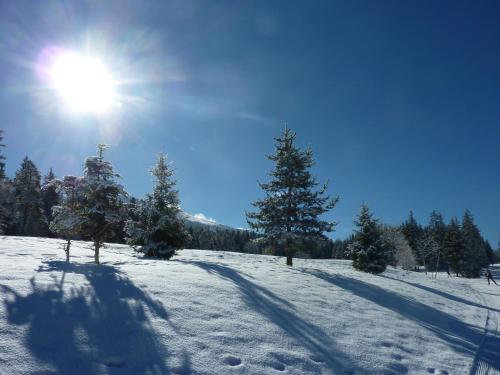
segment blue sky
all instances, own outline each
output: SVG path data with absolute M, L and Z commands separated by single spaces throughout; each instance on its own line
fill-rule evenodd
M 340 222 L 334 237 L 343 237 L 350 232 L 361 202 L 367 203 L 382 221 L 396 225 L 406 218 L 411 208 L 424 224 L 433 208 L 442 212 L 447 220 L 470 209 L 482 231 L 495 247 L 500 231 L 500 46 L 500 3 L 496 1 L 314 1 L 147 1 L 66 2 L 2 1 L 0 5 L 0 128 L 5 130 L 7 173 L 12 176 L 26 154 L 33 159 L 44 174 L 52 166 L 57 175 L 79 174 L 85 157 L 94 153 L 94 145 L 100 141 L 113 145 L 108 153 L 130 194 L 141 196 L 152 187 L 147 171 L 160 151 L 166 152 L 175 165 L 182 206 L 189 213 L 202 213 L 220 222 L 238 227 L 246 227 L 244 211 L 251 209 L 250 202 L 262 196 L 256 180 L 264 181 L 271 165 L 263 155 L 273 152 L 273 137 L 278 136 L 285 122 L 298 133 L 298 145 L 312 147 L 317 161 L 314 171 L 320 181 L 329 180 L 332 195 L 340 195 L 340 203 L 327 217 Z M 100 58 L 119 84 L 116 108 L 104 115 L 70 113 L 37 74 L 36 67 L 43 49 L 53 46 L 89 52 Z

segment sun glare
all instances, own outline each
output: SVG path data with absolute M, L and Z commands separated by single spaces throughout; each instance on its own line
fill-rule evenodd
M 53 86 L 70 109 L 76 112 L 85 112 L 102 113 L 110 110 L 113 105 L 115 96 L 113 80 L 101 62 L 96 58 L 85 56 L 75 52 L 65 52 L 54 58 L 53 63 L 49 71 L 49 75 Z

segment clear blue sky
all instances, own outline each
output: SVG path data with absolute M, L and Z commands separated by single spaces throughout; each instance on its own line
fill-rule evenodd
M 246 226 L 244 211 L 251 209 L 250 202 L 262 196 L 256 180 L 264 180 L 271 165 L 263 155 L 273 151 L 273 138 L 279 134 L 285 122 L 298 133 L 299 145 L 312 147 L 317 161 L 314 171 L 320 181 L 331 180 L 331 193 L 342 198 L 328 217 L 341 222 L 334 236 L 343 237 L 352 230 L 352 221 L 364 201 L 385 223 L 400 223 L 412 208 L 420 222 L 426 223 L 431 209 L 442 211 L 447 221 L 469 207 L 482 231 L 496 248 L 500 227 L 500 2 L 494 1 L 187 1 L 119 1 L 58 2 L 6 1 L 0 2 L 0 128 L 5 130 L 7 170 L 11 177 L 26 154 L 33 159 L 44 174 L 52 166 L 57 175 L 80 174 L 83 159 L 94 152 L 94 144 L 105 141 L 114 147 L 108 153 L 130 194 L 141 196 L 151 188 L 147 170 L 161 150 L 174 162 L 183 209 L 191 213 L 202 213 L 223 223 L 239 227 Z M 103 60 L 115 79 L 119 81 L 119 105 L 107 115 L 75 115 L 62 108 L 62 102 L 43 84 L 35 70 L 43 49 L 52 46 L 91 52 Z

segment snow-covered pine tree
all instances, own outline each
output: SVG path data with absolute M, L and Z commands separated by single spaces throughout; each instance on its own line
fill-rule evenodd
M 139 250 L 147 256 L 154 256 L 169 259 L 176 254 L 176 251 L 184 247 L 188 239 L 188 233 L 184 226 L 183 222 L 179 217 L 179 204 L 178 191 L 174 189 L 176 182 L 173 178 L 173 170 L 168 162 L 165 154 L 160 154 L 156 164 L 151 171 L 154 181 L 153 192 L 147 195 L 141 200 L 137 202 L 134 212 L 135 219 L 127 221 L 125 231 L 128 237 L 127 242 L 133 246 L 140 246 Z
M 56 178 L 53 172 L 52 168 L 50 168 L 48 173 L 44 176 L 41 191 L 43 206 L 44 213 L 48 223 L 49 227 L 53 219 L 52 211 L 52 207 L 58 205 L 59 201 L 59 195 L 57 191 L 57 186 L 56 186 L 50 182 L 53 182 Z
M 462 233 L 464 241 L 464 263 L 463 268 L 464 276 L 471 278 L 474 277 L 479 277 L 481 268 L 488 265 L 488 259 L 485 247 L 484 246 L 484 241 L 477 226 L 475 225 L 472 214 L 469 210 L 466 210 L 463 217 L 462 226 Z
M 104 151 L 109 147 L 100 143 L 97 147 L 98 151 L 98 156 L 91 156 L 86 159 L 84 167 L 84 176 L 82 180 L 81 193 L 81 200 L 77 207 L 77 214 L 81 220 L 79 226 L 79 234 L 84 238 L 93 241 L 95 257 L 95 262 L 99 264 L 99 251 L 105 241 L 112 237 L 122 219 L 123 210 L 123 203 L 127 195 L 122 186 L 114 180 L 120 176 L 115 173 L 111 164 L 109 161 L 104 160 Z
M 456 218 L 453 218 L 448 226 L 443 242 L 443 254 L 451 270 L 455 272 L 457 276 L 463 273 L 464 259 L 464 241 L 461 229 Z
M 377 220 L 373 218 L 367 205 L 363 204 L 357 219 L 354 223 L 358 228 L 355 232 L 354 241 L 348 247 L 349 252 L 353 262 L 353 267 L 364 272 L 377 273 L 381 273 L 386 269 L 388 257 L 388 251 L 382 239 Z
M 18 235 L 31 236 L 44 236 L 48 234 L 48 227 L 43 213 L 40 186 L 40 174 L 34 163 L 25 156 L 20 168 L 16 173 L 14 180 L 15 210 L 16 231 Z
M 52 213 L 53 219 L 50 224 L 51 231 L 66 240 L 66 244 L 64 246 L 64 250 L 66 254 L 66 261 L 69 262 L 70 256 L 70 252 L 71 240 L 78 237 L 80 228 L 83 223 L 83 218 L 79 215 L 78 208 L 81 202 L 82 186 L 82 179 L 74 176 L 65 176 L 62 180 L 52 180 L 46 185 L 55 189 L 59 197 L 59 204 L 52 207 Z
M 338 201 L 338 197 L 332 199 L 326 194 L 327 184 L 323 185 L 319 190 L 315 190 L 318 184 L 309 170 L 314 164 L 312 149 L 302 150 L 295 145 L 296 134 L 286 127 L 280 137 L 275 139 L 275 154 L 266 157 L 275 163 L 275 168 L 269 174 L 271 181 L 267 183 L 258 183 L 267 196 L 254 202 L 257 212 L 247 212 L 247 222 L 251 228 L 264 235 L 264 240 L 274 254 L 287 256 L 287 265 L 292 265 L 293 257 L 297 251 L 307 251 L 307 244 L 319 238 L 324 238 L 324 232 L 331 232 L 336 223 L 321 220 L 320 216 L 333 208 Z

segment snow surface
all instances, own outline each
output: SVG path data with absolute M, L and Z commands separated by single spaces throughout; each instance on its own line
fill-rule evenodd
M 500 308 L 500 287 L 487 284 L 484 279 L 468 280 L 438 275 L 437 280 L 424 274 L 391 269 L 378 276 L 358 272 L 352 269 L 349 261 L 295 259 L 293 268 L 287 267 L 283 258 L 268 256 L 184 249 L 171 261 L 143 259 L 125 245 L 111 245 L 101 252 L 101 265 L 92 264 L 93 254 L 86 242 L 74 242 L 71 263 L 64 262 L 63 241 L 43 238 L 0 237 L 0 289 L 3 301 L 0 305 L 0 374 L 362 374 L 442 374 L 497 373 L 500 368 L 500 341 L 496 333 Z

